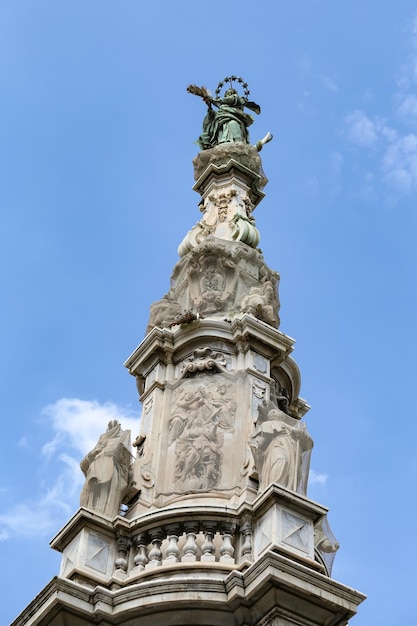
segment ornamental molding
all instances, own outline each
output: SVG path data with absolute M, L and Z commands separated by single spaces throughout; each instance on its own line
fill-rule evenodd
M 184 378 L 199 372 L 209 371 L 210 372 L 226 372 L 227 368 L 227 362 L 224 355 L 220 352 L 216 352 L 208 347 L 195 350 L 193 354 L 183 363 L 180 372 L 180 378 Z

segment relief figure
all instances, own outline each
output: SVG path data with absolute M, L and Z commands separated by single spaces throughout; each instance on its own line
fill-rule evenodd
M 278 311 L 279 306 L 275 287 L 270 280 L 263 280 L 265 281 L 258 286 L 252 287 L 250 291 L 241 301 L 240 309 L 242 312 L 252 314 L 257 318 L 277 328 L 279 324 Z
M 215 420 L 207 419 L 201 416 L 195 418 L 187 423 L 176 443 L 176 457 L 175 480 L 187 489 L 209 489 L 217 485 L 220 473 L 220 458 L 221 436 L 217 432 L 217 424 Z
M 175 318 L 181 311 L 181 307 L 179 303 L 175 301 L 170 294 L 166 294 L 160 301 L 156 302 L 151 305 L 150 317 L 146 331 L 148 333 L 155 327 L 160 327 L 162 328 L 169 327 L 175 319 Z
M 213 375 L 213 379 L 195 388 L 195 382 L 185 383 L 174 392 L 172 416 L 168 425 L 168 447 L 173 447 L 175 458 L 174 483 L 183 490 L 208 490 L 217 486 L 221 478 L 222 447 L 224 442 L 223 431 L 230 431 L 233 427 L 236 404 L 230 389 L 231 385 Z
M 236 286 L 236 275 L 234 262 L 227 258 L 219 255 L 213 250 L 202 253 L 191 268 L 189 275 L 189 285 L 192 304 L 203 315 L 221 310 L 232 297 Z

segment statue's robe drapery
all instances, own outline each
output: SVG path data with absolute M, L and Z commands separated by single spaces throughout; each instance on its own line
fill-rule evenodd
M 272 483 L 277 483 L 284 487 L 289 488 L 305 495 L 307 484 L 311 451 L 313 443 L 305 428 L 303 423 L 289 416 L 279 409 L 274 409 L 268 412 L 268 418 L 258 425 L 254 434 L 252 447 L 259 476 L 259 492 L 263 491 Z
M 253 122 L 253 117 L 249 114 L 245 113 L 243 109 L 246 100 L 237 95 L 231 95 L 223 98 L 213 100 L 213 103 L 218 106 L 218 110 L 213 110 L 210 106 L 203 122 L 203 131 L 197 142 L 200 147 L 204 149 L 213 147 L 219 144 L 240 141 L 249 143 L 249 134 L 247 129 Z
M 131 460 L 130 441 L 130 431 L 124 431 L 117 425 L 101 435 L 98 442 L 92 451 L 88 453 L 81 463 L 81 468 L 85 475 L 86 479 L 80 498 L 81 506 L 112 518 L 119 513 L 120 506 L 129 483 L 129 476 Z

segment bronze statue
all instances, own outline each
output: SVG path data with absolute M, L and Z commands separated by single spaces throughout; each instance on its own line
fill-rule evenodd
M 239 142 L 249 143 L 248 127 L 253 123 L 253 116 L 245 112 L 244 107 L 258 114 L 261 112 L 260 106 L 248 99 L 249 93 L 248 85 L 241 77 L 231 76 L 218 83 L 214 99 L 206 88 L 193 85 L 187 87 L 188 92 L 201 97 L 208 106 L 207 113 L 203 121 L 203 129 L 202 133 L 196 142 L 203 151 L 224 143 Z M 259 152 L 263 145 L 273 138 L 269 132 L 264 139 L 256 143 Z M 233 86 L 233 82 L 239 82 L 243 88 L 244 95 L 242 97 Z M 225 82 L 229 82 L 230 86 L 220 98 L 221 90 Z

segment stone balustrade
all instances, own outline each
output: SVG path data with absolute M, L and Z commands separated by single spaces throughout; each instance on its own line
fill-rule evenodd
M 193 508 L 183 507 L 161 511 L 155 511 L 134 520 L 119 516 L 112 520 L 96 515 L 86 509 L 80 509 L 70 522 L 65 536 L 59 534 L 51 543 L 63 553 L 61 576 L 76 580 L 88 578 L 102 584 L 110 578 L 126 584 L 160 567 L 179 567 L 182 571 L 189 566 L 226 571 L 253 562 L 252 518 L 248 510 L 224 512 L 218 506 L 209 511 L 204 507 Z
M 131 576 L 163 566 L 174 566 L 178 564 L 182 567 L 198 563 L 203 567 L 207 564 L 216 564 L 219 568 L 239 565 L 243 562 L 252 562 L 252 529 L 249 517 L 231 519 L 229 514 L 225 520 L 221 515 L 210 517 L 202 512 L 196 513 L 187 512 L 187 519 L 184 519 L 184 511 L 174 513 L 172 510 L 165 523 L 152 524 L 150 518 L 144 523 L 136 524 L 128 530 L 124 528 L 117 532 L 117 548 L 114 569 L 120 573 Z
M 135 534 L 133 538 L 133 548 L 134 552 L 132 573 L 152 569 L 164 565 L 187 564 L 199 562 L 203 564 L 210 563 L 233 565 L 251 557 L 251 530 L 248 524 L 243 524 L 242 528 L 237 528 L 236 524 L 219 521 L 195 520 L 180 522 L 173 522 L 163 526 L 157 526 L 146 531 Z
M 289 490 L 273 485 L 253 503 L 228 509 L 218 506 L 183 506 L 151 511 L 132 520 L 122 516 L 111 519 L 81 508 L 62 532 L 52 541 L 52 545 L 63 553 L 61 576 L 75 580 L 89 580 L 94 584 L 127 584 L 145 576 L 155 576 L 158 569 L 172 568 L 183 574 L 187 568 L 205 570 L 208 576 L 237 569 L 242 570 L 254 563 L 267 551 L 277 551 L 301 562 L 308 567 L 329 575 L 331 567 L 326 556 L 332 558 L 338 546 L 326 525 L 326 509 Z

